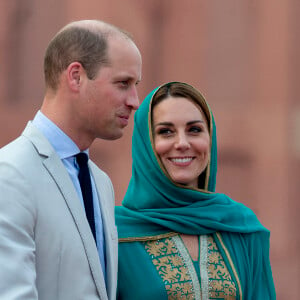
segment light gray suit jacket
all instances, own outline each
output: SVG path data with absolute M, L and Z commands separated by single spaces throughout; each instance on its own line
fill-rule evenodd
M 107 175 L 91 162 L 89 165 L 97 187 L 102 214 L 106 247 L 107 287 L 106 289 L 96 246 L 85 213 L 70 177 L 65 167 L 45 137 L 29 122 L 22 135 L 17 139 L 0 150 L 0 299 L 7 300 L 78 300 L 115 299 L 117 274 L 117 233 L 114 217 L 114 194 L 111 182 Z

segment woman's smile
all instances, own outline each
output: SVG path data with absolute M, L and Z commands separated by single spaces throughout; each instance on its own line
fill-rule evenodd
M 208 163 L 210 148 L 210 137 L 207 122 L 205 116 L 200 107 L 195 104 L 189 99 L 181 97 L 168 97 L 156 105 L 153 110 L 154 136 L 154 141 L 155 149 L 161 161 L 172 180 L 178 183 L 190 186 L 197 187 L 199 175 L 204 171 Z
M 175 165 L 178 166 L 186 167 L 184 166 L 189 166 L 194 159 L 194 157 L 174 157 L 172 158 L 172 157 L 168 159 Z

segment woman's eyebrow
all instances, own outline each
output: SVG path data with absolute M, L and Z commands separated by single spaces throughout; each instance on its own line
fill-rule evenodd
M 160 122 L 156 124 L 154 124 L 154 127 L 161 126 L 173 126 L 173 123 L 169 122 Z
M 153 125 L 155 126 L 153 127 L 162 126 L 173 126 L 175 125 L 171 122 L 161 122 Z M 193 120 L 188 122 L 185 124 L 189 125 L 197 123 L 206 123 L 202 120 Z
M 188 126 L 189 125 L 196 123 L 204 123 L 204 121 L 202 120 L 195 120 L 187 122 Z

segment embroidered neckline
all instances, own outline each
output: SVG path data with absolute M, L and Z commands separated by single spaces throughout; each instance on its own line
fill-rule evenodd
M 145 249 L 150 256 L 155 267 L 164 283 L 168 297 L 168 299 L 194 299 L 198 300 L 217 299 L 236 299 L 236 288 L 234 283 L 222 257 L 212 236 L 202 235 L 199 238 L 199 254 L 197 263 L 199 264 L 200 276 L 201 280 L 199 280 L 193 261 L 181 237 L 178 234 L 168 238 L 144 242 Z

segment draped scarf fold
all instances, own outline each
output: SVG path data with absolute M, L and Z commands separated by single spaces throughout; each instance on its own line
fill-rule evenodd
M 262 299 L 267 300 L 276 298 L 269 257 L 269 232 L 259 221 L 253 211 L 244 205 L 233 200 L 224 194 L 215 192 L 217 161 L 216 127 L 212 113 L 203 96 L 199 94 L 201 107 L 206 106 L 206 110 L 209 111 L 209 124 L 211 140 L 211 149 L 209 163 L 205 171 L 205 186 L 201 189 L 189 188 L 175 183 L 171 180 L 153 149 L 153 140 L 151 126 L 151 101 L 159 86 L 145 98 L 135 114 L 134 119 L 134 128 L 132 140 L 132 176 L 126 193 L 121 206 L 116 207 L 116 222 L 118 229 L 119 239 L 121 243 L 119 253 L 122 259 L 122 242 L 128 242 L 148 240 L 179 233 L 195 235 L 210 234 L 223 237 L 219 248 L 223 251 L 223 256 L 228 266 L 234 266 L 238 273 L 238 279 L 241 283 L 241 287 L 239 299 Z
M 134 128 L 132 140 L 132 176 L 121 207 L 116 207 L 116 219 L 120 238 L 128 238 L 152 236 L 170 232 L 176 232 L 188 234 L 207 234 L 219 231 L 246 233 L 268 230 L 262 226 L 253 212 L 246 206 L 233 200 L 224 194 L 215 193 L 217 162 L 216 128 L 212 112 L 204 97 L 199 93 L 201 100 L 200 106 L 206 105 L 206 110 L 210 112 L 209 123 L 211 139 L 211 150 L 209 164 L 206 170 L 207 188 L 201 189 L 187 188 L 172 181 L 167 175 L 153 149 L 153 139 L 151 129 L 151 101 L 159 87 L 151 92 L 144 100 L 135 114 L 134 119 Z

